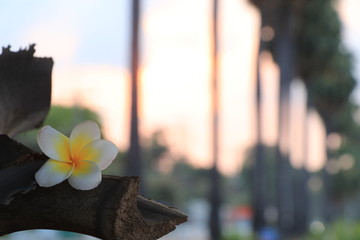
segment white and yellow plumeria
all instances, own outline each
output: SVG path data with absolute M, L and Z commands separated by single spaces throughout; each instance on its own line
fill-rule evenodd
M 111 142 L 100 138 L 100 130 L 97 124 L 92 121 L 85 121 L 74 128 L 71 133 L 69 138 L 56 130 L 49 126 L 43 127 L 38 133 L 37 139 L 40 149 L 50 158 L 38 171 L 34 176 L 38 184 L 43 187 L 50 187 L 60 183 L 67 179 L 71 186 L 79 190 L 89 190 L 98 186 L 102 180 L 101 170 L 105 169 L 115 158 L 118 153 L 118 148 Z

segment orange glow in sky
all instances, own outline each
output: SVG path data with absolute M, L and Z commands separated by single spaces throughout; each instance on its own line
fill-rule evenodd
M 144 66 L 142 82 L 143 90 L 143 127 L 144 131 L 156 128 L 164 128 L 170 133 L 168 137 L 177 152 L 185 153 L 190 156 L 193 164 L 208 168 L 211 164 L 210 148 L 211 144 L 210 111 L 210 25 L 211 1 L 197 1 L 194 8 L 188 8 L 191 1 L 183 0 L 161 5 L 146 13 L 143 20 L 144 25 Z M 220 169 L 224 172 L 235 173 L 244 156 L 245 151 L 253 141 L 252 128 L 252 117 L 254 66 L 257 43 L 257 31 L 258 17 L 256 11 L 244 1 L 229 0 L 223 2 L 220 8 L 220 87 L 221 91 L 220 150 Z M 197 16 L 195 17 L 184 17 L 183 12 L 187 12 L 186 16 Z
M 155 130 L 163 130 L 173 152 L 187 157 L 197 167 L 211 167 L 210 88 L 210 32 L 211 2 L 206 0 L 170 0 L 149 6 L 142 14 L 142 48 L 140 75 L 140 134 L 148 138 Z M 236 173 L 244 160 L 248 149 L 254 142 L 254 113 L 255 65 L 258 43 L 259 14 L 246 0 L 228 0 L 221 2 L 220 9 L 220 96 L 220 169 L 223 173 L 232 174 Z M 129 81 L 128 68 L 111 64 L 91 64 L 75 65 L 70 63 L 79 47 L 79 33 L 70 25 L 68 29 L 60 24 L 56 31 L 50 29 L 51 24 L 43 24 L 27 31 L 24 36 L 26 41 L 37 42 L 37 56 L 52 56 L 55 60 L 53 75 L 53 104 L 57 104 L 70 106 L 75 104 L 87 107 L 101 114 L 105 134 L 107 138 L 113 141 L 123 150 L 127 150 L 129 131 L 129 103 L 128 99 Z M 269 55 L 263 54 L 262 61 L 264 93 L 263 110 L 264 119 L 263 124 L 264 129 L 263 142 L 268 145 L 274 145 L 277 140 L 277 96 L 278 70 Z M 313 137 L 308 141 L 316 141 L 312 145 L 321 144 L 321 123 L 315 115 L 309 126 L 312 137 L 316 132 L 320 138 Z M 300 152 L 295 150 L 292 155 L 294 165 L 299 166 L 302 156 Z M 300 139 L 293 148 L 298 150 L 302 148 Z M 293 137 L 301 139 L 300 133 L 293 132 Z M 314 152 L 308 159 L 320 158 Z M 309 168 L 317 169 L 317 166 Z
M 181 0 L 157 5 L 144 12 L 142 23 L 143 52 L 142 56 L 141 81 L 140 130 L 143 136 L 148 136 L 157 129 L 163 129 L 173 151 L 188 157 L 195 166 L 206 167 L 211 166 L 210 145 L 210 67 L 210 46 L 209 42 L 210 30 L 210 1 L 196 1 L 196 7 L 189 8 L 193 0 Z M 257 44 L 258 14 L 246 1 L 229 0 L 223 2 L 220 9 L 221 21 L 220 57 L 221 105 L 220 168 L 222 172 L 235 173 L 243 160 L 245 152 L 254 141 L 253 130 L 253 111 L 254 67 Z M 89 66 L 57 69 L 55 65 L 53 77 L 53 103 L 65 105 L 78 104 L 88 107 L 100 113 L 103 119 L 106 136 L 115 142 L 123 149 L 127 148 L 128 128 L 128 70 L 112 66 Z M 75 42 L 74 36 L 64 37 L 69 43 L 69 49 L 64 50 L 48 49 L 47 45 L 39 44 L 38 53 L 46 52 L 55 57 L 70 58 Z M 40 33 L 34 37 L 41 39 Z M 185 18 L 183 12 L 188 12 Z

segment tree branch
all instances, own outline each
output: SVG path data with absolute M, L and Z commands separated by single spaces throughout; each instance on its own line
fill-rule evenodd
M 100 238 L 106 240 L 114 240 L 118 239 L 133 240 L 137 239 L 146 240 L 157 239 L 175 229 L 176 225 L 187 221 L 187 216 L 174 208 L 168 207 L 138 195 L 139 184 L 140 180 L 138 177 L 126 177 L 104 176 L 100 185 L 95 189 L 88 191 L 81 191 L 73 189 L 67 182 L 48 188 L 39 188 L 35 183 L 34 174 L 46 160 L 42 154 L 35 153 L 27 148 L 4 135 L 0 135 L 0 201 L 0 236 L 17 231 L 32 229 L 51 229 L 76 232 Z
M 79 191 L 74 189 L 66 182 L 50 188 L 39 188 L 26 194 L 18 195 L 11 201 L 9 205 L 0 205 L 0 231 L 1 235 L 7 234 L 17 231 L 31 229 L 51 229 L 75 232 L 81 233 L 108 240 L 117 239 L 157 239 L 175 229 L 175 226 L 187 220 L 187 216 L 181 212 L 137 195 L 138 194 L 139 178 L 135 177 L 121 177 L 105 176 L 102 182 L 96 189 L 89 191 Z
M 10 51 L 10 46 L 3 48 L 0 57 L 0 133 L 7 134 L 12 136 L 20 132 L 28 130 L 41 125 L 49 110 L 51 97 L 51 74 L 54 61 L 50 58 L 42 58 L 34 57 L 35 49 L 34 43 L 27 49 L 21 49 L 17 52 Z

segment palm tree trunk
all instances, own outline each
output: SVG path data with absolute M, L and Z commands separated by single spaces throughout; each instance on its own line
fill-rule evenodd
M 261 99 L 262 101 L 261 92 L 261 86 L 260 63 L 260 56 L 263 49 L 264 42 L 260 39 L 259 49 L 257 59 L 257 66 L 256 89 L 255 108 L 256 115 L 255 119 L 256 123 L 256 140 L 254 161 L 253 176 L 252 175 L 254 185 L 253 190 L 253 200 L 252 202 L 254 211 L 254 215 L 253 226 L 254 232 L 259 232 L 265 225 L 264 213 L 265 209 L 265 190 L 264 181 L 265 175 L 264 148 L 261 140 L 262 130 L 261 122 L 262 118 L 261 109 Z
M 280 148 L 278 151 L 278 177 L 277 181 L 279 221 L 279 227 L 284 236 L 291 231 L 294 225 L 293 210 L 293 201 L 291 193 L 292 185 L 291 167 L 289 160 L 289 140 L 290 92 L 290 83 L 294 75 L 294 59 L 295 57 L 293 33 L 293 15 L 291 9 L 290 3 L 285 1 L 279 7 L 277 16 L 278 20 L 275 29 L 276 34 L 275 53 L 275 60 L 277 61 L 280 71 L 280 82 L 279 105 L 279 142 Z
M 221 200 L 220 195 L 220 176 L 218 171 L 219 139 L 219 101 L 218 78 L 218 0 L 214 0 L 213 3 L 212 35 L 212 77 L 212 133 L 213 131 L 212 144 L 213 166 L 210 173 L 211 190 L 210 193 L 210 220 L 209 222 L 210 226 L 211 240 L 221 240 L 220 213 Z
M 134 176 L 142 176 L 142 168 L 140 147 L 139 140 L 138 121 L 139 123 L 138 114 L 138 85 L 139 51 L 139 30 L 140 8 L 140 0 L 132 0 L 132 18 L 131 41 L 131 96 L 130 131 L 130 145 L 129 150 L 127 156 L 127 174 Z M 141 186 L 140 185 L 141 193 L 144 189 L 143 187 L 144 180 Z
M 294 221 L 295 233 L 298 235 L 304 234 L 307 230 L 309 214 L 309 208 L 310 204 L 308 182 L 310 175 L 306 168 L 308 160 L 308 140 L 309 136 L 308 131 L 309 122 L 308 119 L 308 110 L 312 107 L 309 99 L 306 100 L 304 115 L 303 120 L 303 127 L 304 133 L 302 141 L 303 141 L 303 165 L 302 169 L 300 169 L 298 174 L 295 178 L 293 194 L 294 202 Z
M 334 202 L 333 197 L 331 193 L 331 189 L 332 181 L 330 174 L 326 169 L 325 166 L 322 171 L 323 188 L 322 203 L 322 217 L 327 224 L 333 220 L 334 220 L 335 213 L 336 211 Z M 324 122 L 326 134 L 326 138 L 328 138 L 330 134 L 334 132 L 332 126 L 331 121 L 327 120 L 332 118 L 331 117 L 331 116 L 327 117 L 324 117 Z M 326 153 L 326 160 L 325 164 L 326 164 L 328 160 L 333 158 L 334 157 L 334 153 L 326 146 L 325 145 Z

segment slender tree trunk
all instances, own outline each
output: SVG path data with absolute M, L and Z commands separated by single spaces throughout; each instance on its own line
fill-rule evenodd
M 220 176 L 218 171 L 219 139 L 219 101 L 218 78 L 218 0 L 214 0 L 213 3 L 212 35 L 212 76 L 212 133 L 213 131 L 212 144 L 213 166 L 210 173 L 211 181 L 210 203 L 211 207 L 210 214 L 210 220 L 209 222 L 210 226 L 211 240 L 221 240 L 220 213 L 221 200 L 220 185 Z
M 300 169 L 299 169 L 297 173 L 294 177 L 293 192 L 292 190 L 294 202 L 294 233 L 299 236 L 300 236 L 305 233 L 306 233 L 307 229 L 308 215 L 308 200 L 309 202 L 308 195 L 308 189 L 307 184 L 309 176 L 308 171 L 304 168 Z
M 289 2 L 283 2 L 279 7 L 277 16 L 278 20 L 275 29 L 276 34 L 275 51 L 275 58 L 278 64 L 280 71 L 280 83 L 279 106 L 279 136 L 278 167 L 277 181 L 279 222 L 279 226 L 284 239 L 287 232 L 291 232 L 294 223 L 293 210 L 293 201 L 291 193 L 292 183 L 291 169 L 289 159 L 289 140 L 290 92 L 290 83 L 294 76 L 294 55 L 293 22 L 294 21 L 291 7 Z
M 254 213 L 253 228 L 255 232 L 257 232 L 262 229 L 265 225 L 264 213 L 265 209 L 265 190 L 264 181 L 265 175 L 264 149 L 263 144 L 261 140 L 262 130 L 262 126 L 261 122 L 262 118 L 261 103 L 262 99 L 261 94 L 261 86 L 260 63 L 260 56 L 263 49 L 264 42 L 260 40 L 258 56 L 257 57 L 257 67 L 256 88 L 255 109 L 256 115 L 255 120 L 256 118 L 256 140 L 254 161 L 253 180 L 254 185 L 253 190 L 253 205 Z
M 133 176 L 137 176 L 142 177 L 142 168 L 140 147 L 139 140 L 139 132 L 138 127 L 139 123 L 138 114 L 138 85 L 139 51 L 139 38 L 140 4 L 140 0 L 132 0 L 132 18 L 131 41 L 131 101 L 130 140 L 130 145 L 127 157 L 127 174 Z M 140 187 L 142 194 L 144 189 L 143 183 Z
M 325 169 L 327 168 L 323 168 L 322 173 L 323 186 L 322 203 L 322 216 L 325 222 L 327 223 L 331 222 L 334 218 L 336 210 L 336 205 L 334 202 L 333 197 L 331 191 L 331 187 L 332 183 L 330 173 Z M 324 117 L 324 122 L 326 133 L 326 138 L 328 138 L 331 133 L 334 132 L 330 121 L 325 119 L 331 119 L 331 117 Z M 334 153 L 326 146 L 325 145 L 326 153 L 326 158 L 325 167 L 326 165 L 328 160 L 333 158 L 334 157 Z
M 299 170 L 299 174 L 295 178 L 294 189 L 293 193 L 294 199 L 294 219 L 295 233 L 299 235 L 304 234 L 307 230 L 309 214 L 309 190 L 308 186 L 309 174 L 308 170 L 306 168 L 308 160 L 308 136 L 309 138 L 308 131 L 308 110 L 312 107 L 309 99 L 305 106 L 305 111 L 303 119 L 303 123 L 304 133 L 302 141 L 303 141 L 303 167 Z

